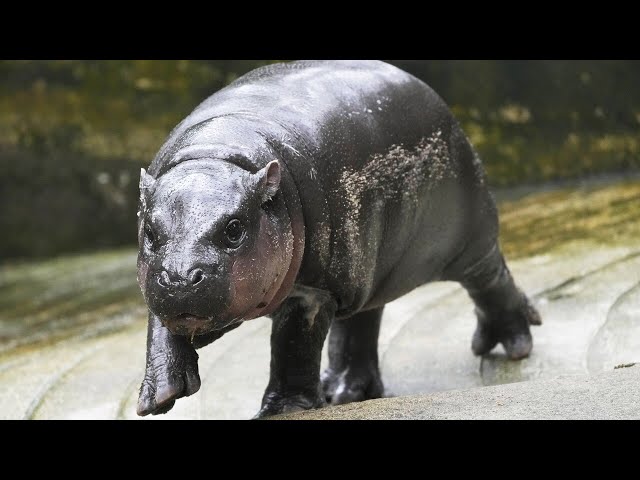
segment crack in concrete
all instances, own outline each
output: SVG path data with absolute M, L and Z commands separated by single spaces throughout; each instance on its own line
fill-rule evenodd
M 608 330 L 615 328 L 614 324 L 618 319 L 621 314 L 620 311 L 636 294 L 640 299 L 640 282 L 639 282 L 619 295 L 608 310 L 605 320 L 592 337 L 588 344 L 587 353 L 587 368 L 590 373 L 596 373 L 602 370 L 598 368 L 598 363 L 602 366 L 602 352 L 598 352 L 598 349 L 608 351 L 616 351 L 617 355 L 623 353 L 624 348 L 611 348 L 613 340 L 607 336 Z M 635 363 L 628 363 L 615 366 L 614 369 L 627 367 L 635 365 Z M 638 319 L 638 328 L 640 328 L 640 316 Z M 636 356 L 640 360 L 640 351 Z M 626 331 L 628 337 L 632 332 Z M 640 312 L 640 303 L 637 308 Z M 599 353 L 601 358 L 597 358 Z M 604 348 L 605 345 L 610 348 Z
M 613 261 L 607 263 L 597 268 L 580 275 L 573 276 L 552 287 L 550 287 L 534 294 L 533 296 L 535 299 L 539 299 L 554 293 L 568 286 L 572 285 L 593 275 L 599 273 L 617 265 L 633 259 L 640 256 L 640 249 L 639 251 L 635 251 Z M 563 298 L 560 296 L 556 298 Z

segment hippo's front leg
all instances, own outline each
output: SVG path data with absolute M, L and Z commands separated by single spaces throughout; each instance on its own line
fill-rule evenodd
M 320 366 L 322 347 L 332 321 L 335 310 L 335 302 L 325 294 L 317 294 L 304 292 L 299 296 L 293 295 L 274 313 L 271 338 L 271 351 L 270 380 L 262 400 L 262 406 L 255 418 L 284 413 L 322 407 L 326 404 L 320 382 Z
M 137 409 L 138 415 L 143 416 L 150 414 L 156 415 L 168 412 L 173 406 L 176 399 L 194 394 L 200 387 L 200 381 L 198 369 L 198 355 L 187 337 L 173 334 L 166 328 L 154 314 L 150 313 L 148 327 L 146 367 L 145 376 L 141 386 Z

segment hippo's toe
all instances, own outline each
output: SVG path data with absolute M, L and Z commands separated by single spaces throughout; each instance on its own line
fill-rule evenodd
M 157 415 L 166 413 L 174 406 L 176 399 L 194 394 L 200 389 L 200 383 L 197 362 L 181 363 L 182 368 L 170 367 L 162 366 L 153 370 L 151 373 L 147 372 L 141 386 L 137 409 L 137 414 L 141 416 L 145 416 L 149 414 Z
M 483 355 L 489 353 L 498 343 L 502 344 L 509 359 L 518 360 L 527 357 L 531 352 L 533 345 L 532 336 L 530 332 L 530 325 L 541 325 L 541 316 L 525 296 L 524 301 L 520 307 L 511 311 L 499 311 L 488 314 L 481 310 L 476 308 L 476 314 L 478 318 L 478 325 L 472 339 L 472 350 L 475 355 Z
M 336 372 L 329 368 L 322 375 L 322 382 L 324 394 L 327 402 L 333 405 L 343 404 L 352 402 L 378 398 L 382 397 L 384 390 L 383 384 L 378 369 L 373 366 L 369 367 L 362 366 L 354 367 L 353 366 L 342 372 Z

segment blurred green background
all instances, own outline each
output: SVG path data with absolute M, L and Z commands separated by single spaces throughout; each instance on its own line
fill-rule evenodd
M 233 60 L 181 60 L 47 61 L 0 61 L 0 260 L 48 256 L 71 251 L 90 251 L 109 246 L 135 244 L 136 205 L 139 169 L 148 165 L 171 129 L 207 96 L 249 70 L 273 61 Z M 451 107 L 481 155 L 492 186 L 509 186 L 612 173 L 640 171 L 640 61 L 447 61 L 389 61 L 429 83 Z

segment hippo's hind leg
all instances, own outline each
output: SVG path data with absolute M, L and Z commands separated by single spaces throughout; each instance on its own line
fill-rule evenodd
M 478 324 L 472 340 L 472 350 L 477 355 L 482 355 L 491 351 L 497 343 L 502 343 L 509 359 L 520 359 L 529 355 L 533 344 L 529 325 L 541 325 L 541 318 L 525 294 L 516 286 L 497 243 L 488 254 L 465 269 L 460 281 L 474 301 Z
M 327 402 L 334 404 L 340 404 L 382 397 L 384 390 L 378 366 L 378 338 L 383 308 L 358 313 L 346 319 L 334 320 L 329 338 L 328 350 L 329 356 L 329 366 L 322 374 L 323 389 Z
M 261 409 L 255 418 L 321 407 L 325 404 L 320 383 L 320 365 L 322 348 L 335 311 L 335 302 L 315 289 L 310 289 L 290 296 L 272 316 L 270 380 L 263 397 Z

